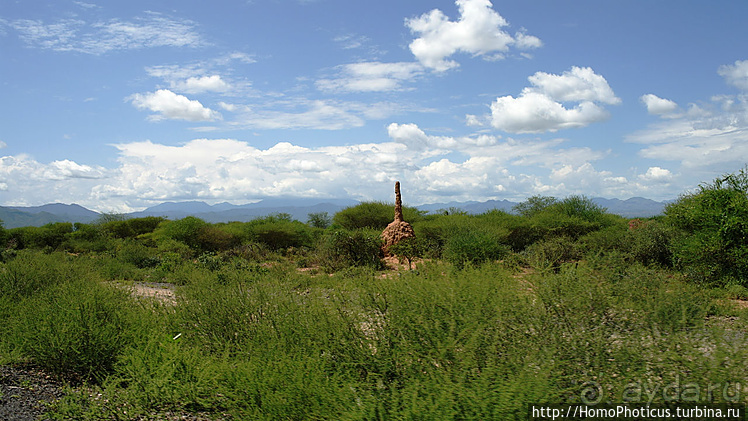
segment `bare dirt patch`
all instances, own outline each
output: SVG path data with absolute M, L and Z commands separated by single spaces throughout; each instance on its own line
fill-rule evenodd
M 148 298 L 152 298 L 167 304 L 173 305 L 176 304 L 175 285 L 170 283 L 154 282 L 138 282 L 128 285 L 119 285 L 119 286 L 130 289 L 133 295 L 137 297 Z

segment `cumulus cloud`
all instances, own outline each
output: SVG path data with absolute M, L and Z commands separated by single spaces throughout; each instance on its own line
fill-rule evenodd
M 6 204 L 13 200 L 17 205 L 46 203 L 50 201 L 75 202 L 100 211 L 132 211 L 163 201 L 195 200 L 245 202 L 264 197 L 285 196 L 328 198 L 347 197 L 360 200 L 390 200 L 392 181 L 399 179 L 408 185 L 408 201 L 413 204 L 457 200 L 477 200 L 500 199 L 521 200 L 535 193 L 560 197 L 580 193 L 611 197 L 629 197 L 646 191 L 652 195 L 666 191 L 668 171 L 654 166 L 644 174 L 617 174 L 595 168 L 594 163 L 609 153 L 585 148 L 566 147 L 563 139 L 539 140 L 520 140 L 480 134 L 465 136 L 446 136 L 434 135 L 411 123 L 387 125 L 388 140 L 380 143 L 355 143 L 341 146 L 305 147 L 288 142 L 280 142 L 269 148 L 259 148 L 246 141 L 234 139 L 196 139 L 177 146 L 148 141 L 115 144 L 118 155 L 116 168 L 106 169 L 62 159 L 45 165 L 27 156 L 0 157 L 0 189 L 6 189 Z
M 646 94 L 640 97 L 641 102 L 645 104 L 646 107 L 649 114 L 658 115 L 664 115 L 672 113 L 678 109 L 678 105 L 673 101 L 666 99 L 661 98 L 653 94 Z
M 152 120 L 157 121 L 165 119 L 172 119 L 185 120 L 194 122 L 203 121 L 213 121 L 221 118 L 220 113 L 205 107 L 197 100 L 191 100 L 184 96 L 176 94 L 170 90 L 162 89 L 152 93 L 138 94 L 132 95 L 129 99 L 136 108 L 141 109 L 146 109 L 156 113 L 148 118 Z
M 71 201 L 86 202 L 89 197 L 91 189 L 103 183 L 110 174 L 104 167 L 80 164 L 71 160 L 58 160 L 47 164 L 39 162 L 28 155 L 0 156 L 0 191 L 5 191 L 3 205 L 40 205 L 45 203 L 56 202 L 70 203 Z
M 513 133 L 530 133 L 553 132 L 563 129 L 584 127 L 590 124 L 607 119 L 609 114 L 600 104 L 618 104 L 622 101 L 616 96 L 605 79 L 590 68 L 573 67 L 559 76 L 539 71 L 528 78 L 533 86 L 524 88 L 518 97 L 508 96 L 499 97 L 490 105 L 491 115 L 487 119 L 494 128 Z M 482 119 L 469 115 L 468 120 L 469 125 L 479 125 Z M 564 103 L 577 103 L 569 108 Z
M 423 67 L 417 63 L 403 62 L 392 63 L 372 62 L 363 62 L 339 66 L 339 76 L 334 79 L 321 79 L 316 82 L 318 89 L 325 91 L 354 92 L 378 92 L 398 90 L 402 89 L 402 83 L 412 80 L 423 73 Z
M 667 183 L 671 181 L 673 177 L 673 175 L 670 170 L 656 166 L 654 167 L 649 167 L 647 171 L 643 174 L 638 177 L 644 181 L 662 183 Z
M 617 97 L 603 76 L 596 74 L 590 67 L 574 67 L 560 75 L 556 75 L 543 72 L 538 72 L 527 78 L 534 86 L 527 91 L 541 93 L 554 100 L 564 102 L 600 102 L 613 105 L 618 104 L 622 101 Z
M 21 39 L 31 46 L 63 52 L 76 52 L 99 55 L 113 51 L 160 47 L 198 47 L 206 44 L 201 35 L 197 32 L 195 23 L 188 20 L 177 20 L 150 11 L 144 16 L 128 21 L 113 19 L 108 21 L 90 22 L 80 19 L 61 19 L 51 23 L 38 20 L 21 19 L 8 22 L 9 26 L 17 31 Z
M 458 62 L 447 59 L 455 53 L 465 53 L 490 59 L 500 59 L 513 46 L 522 49 L 536 48 L 543 45 L 539 38 L 520 32 L 514 37 L 504 30 L 509 24 L 500 14 L 493 10 L 490 0 L 456 0 L 460 16 L 457 21 L 451 21 L 440 9 L 435 9 L 418 17 L 406 19 L 406 26 L 419 37 L 412 41 L 409 47 L 414 56 L 425 66 L 437 71 L 445 71 L 459 66 Z
M 724 78 L 726 82 L 744 91 L 748 91 L 748 60 L 743 61 L 738 60 L 733 65 L 723 65 L 719 67 L 718 74 Z

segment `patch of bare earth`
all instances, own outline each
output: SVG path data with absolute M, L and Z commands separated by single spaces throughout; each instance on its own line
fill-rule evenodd
M 122 285 L 122 287 L 130 289 L 133 296 L 143 298 L 151 298 L 159 301 L 165 304 L 173 305 L 176 304 L 175 285 L 170 283 L 154 282 L 137 282 L 130 285 Z

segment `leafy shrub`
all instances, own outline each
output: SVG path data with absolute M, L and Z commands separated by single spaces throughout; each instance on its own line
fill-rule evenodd
M 445 244 L 444 251 L 444 258 L 458 268 L 461 269 L 468 263 L 479 266 L 482 262 L 499 260 L 509 252 L 509 247 L 500 243 L 501 239 L 491 233 L 470 229 L 466 229 L 455 233 L 449 237 Z
M 317 213 L 309 213 L 308 216 L 307 223 L 312 227 L 324 229 L 329 227 L 332 223 L 332 217 L 329 216 L 328 212 L 319 212 Z
M 389 251 L 396 256 L 397 256 L 401 263 L 405 260 L 408 264 L 410 270 L 412 267 L 412 261 L 417 258 L 423 257 L 424 253 L 424 247 L 420 237 L 409 237 L 402 240 L 398 243 L 390 246 Z
M 153 232 L 166 219 L 162 217 L 148 216 L 148 217 L 125 219 L 115 219 L 102 223 L 102 229 L 114 238 L 133 238 L 145 234 Z
M 16 257 L 0 266 L 0 296 L 6 296 L 15 300 L 29 297 L 54 285 L 74 279 L 88 276 L 92 269 L 88 262 L 75 259 L 62 253 L 43 254 L 36 251 L 20 250 Z
M 156 266 L 160 263 L 160 259 L 156 253 L 156 250 L 150 248 L 135 240 L 127 240 L 121 243 L 117 251 L 117 257 L 124 262 L 131 264 L 138 268 L 151 268 Z
M 528 198 L 523 202 L 519 203 L 512 208 L 514 212 L 524 217 L 529 218 L 553 205 L 557 203 L 557 198 L 546 196 L 535 195 Z
M 694 280 L 723 285 L 730 279 L 748 280 L 748 167 L 738 172 L 716 179 L 713 183 L 701 185 L 697 192 L 683 196 L 676 202 L 667 206 L 665 210 L 665 222 L 685 232 L 673 246 L 674 258 L 677 266 L 684 271 Z
M 164 236 L 183 243 L 194 249 L 200 249 L 200 233 L 209 225 L 204 221 L 196 217 L 190 216 L 179 220 L 169 221 L 159 228 L 162 232 Z
M 586 197 L 577 195 L 572 195 L 556 203 L 554 203 L 546 208 L 548 211 L 561 213 L 570 217 L 576 217 L 585 221 L 603 223 L 605 219 L 606 209 L 596 204 Z
M 676 234 L 672 228 L 656 220 L 649 220 L 634 228 L 628 230 L 627 240 L 630 242 L 629 247 L 629 254 L 632 260 L 648 265 L 653 263 L 668 267 L 672 265 L 672 243 Z
M 21 348 L 23 354 L 44 369 L 56 374 L 70 376 L 83 380 L 100 380 L 111 371 L 120 353 L 129 342 L 130 335 L 128 311 L 131 306 L 128 292 L 104 285 L 95 280 L 77 279 L 55 285 L 36 296 L 22 310 L 23 342 Z
M 310 247 L 313 245 L 315 233 L 317 229 L 312 228 L 305 224 L 295 220 L 291 220 L 290 216 L 286 217 L 280 217 L 276 215 L 272 215 L 265 218 L 258 219 L 251 221 L 247 224 L 247 228 L 253 240 L 266 245 L 270 249 L 275 251 L 288 249 L 290 247 Z
M 558 272 L 562 263 L 572 262 L 581 258 L 581 254 L 574 241 L 567 237 L 554 237 L 530 245 L 525 252 L 528 257 L 529 263 L 534 267 L 541 270 L 552 270 Z
M 67 235 L 73 232 L 73 224 L 65 222 L 47 224 L 41 227 L 29 227 L 15 228 L 9 231 L 11 239 L 15 240 L 19 249 L 26 248 L 54 250 L 58 248 L 65 240 Z
M 351 231 L 338 229 L 325 234 L 321 239 L 317 248 L 320 266 L 325 270 L 332 272 L 352 266 L 367 266 L 376 269 L 380 269 L 384 267 L 382 260 L 382 241 L 378 231 L 360 229 Z
M 197 242 L 201 251 L 222 251 L 230 249 L 240 244 L 240 239 L 229 232 L 223 229 L 222 225 L 206 225 L 198 232 Z
M 382 202 L 363 202 L 358 205 L 346 208 L 336 213 L 333 218 L 334 224 L 348 230 L 352 230 L 362 228 L 366 228 L 378 230 L 383 230 L 388 224 L 394 220 L 394 204 Z M 412 224 L 424 218 L 423 217 L 424 213 L 413 207 L 403 206 L 403 214 L 404 220 Z

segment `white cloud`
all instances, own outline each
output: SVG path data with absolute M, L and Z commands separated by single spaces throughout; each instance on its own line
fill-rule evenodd
M 621 102 L 610 87 L 604 77 L 595 73 L 591 68 L 574 66 L 569 70 L 560 75 L 556 75 L 543 72 L 538 72 L 527 78 L 534 86 L 530 91 L 541 93 L 557 101 L 565 102 L 574 101 L 600 102 L 613 105 Z
M 308 129 L 337 130 L 354 127 L 360 127 L 364 125 L 365 121 L 359 114 L 351 110 L 350 104 L 338 103 L 333 101 L 313 100 L 300 100 L 273 104 L 266 104 L 261 108 L 257 109 L 247 106 L 242 110 L 236 124 L 242 126 L 264 129 Z M 274 104 L 276 109 L 270 109 Z
M 563 129 L 584 127 L 609 118 L 609 113 L 597 103 L 616 104 L 621 102 L 603 77 L 594 73 L 591 68 L 572 67 L 571 70 L 559 75 L 538 72 L 527 78 L 534 86 L 525 88 L 518 97 L 508 96 L 499 97 L 491 105 L 490 123 L 494 128 L 513 133 L 530 133 L 553 132 Z M 468 116 L 468 124 L 477 125 L 482 121 L 474 116 Z M 571 108 L 566 107 L 562 102 L 579 102 Z
M 684 112 L 665 116 L 670 118 L 627 136 L 627 141 L 646 145 L 640 150 L 639 155 L 646 158 L 668 162 L 679 162 L 682 168 L 681 172 L 697 175 L 702 172 L 705 177 L 710 177 L 715 173 L 723 173 L 727 170 L 736 170 L 744 166 L 748 155 L 748 96 L 742 93 L 734 96 L 726 95 L 714 96 L 707 102 L 692 105 Z M 738 61 L 733 65 L 720 66 L 719 72 L 729 83 L 741 88 L 743 79 L 741 75 L 748 70 L 747 62 Z
M 334 79 L 320 79 L 315 83 L 320 90 L 326 91 L 357 92 L 375 92 L 390 91 L 402 89 L 402 83 L 412 80 L 423 73 L 423 67 L 417 63 L 403 62 L 392 63 L 370 62 L 363 62 L 339 66 L 339 76 Z
M 491 2 L 487 0 L 456 0 L 460 15 L 458 21 L 451 21 L 440 9 L 435 9 L 416 18 L 406 19 L 406 26 L 419 37 L 413 40 L 410 45 L 410 50 L 423 65 L 437 71 L 445 71 L 460 65 L 456 62 L 447 58 L 454 54 L 460 52 L 491 59 L 502 58 L 512 45 L 522 49 L 537 48 L 543 44 L 540 40 L 523 32 L 518 33 L 516 39 L 502 29 L 510 24 L 500 14 L 493 10 Z
M 155 121 L 166 119 L 174 119 L 185 120 L 194 122 L 201 121 L 213 121 L 221 118 L 221 115 L 217 112 L 205 107 L 198 100 L 191 100 L 184 96 L 176 94 L 168 90 L 162 89 L 152 93 L 142 94 L 134 94 L 129 99 L 137 109 L 146 109 L 156 113 L 148 118 Z
M 59 161 L 54 161 L 50 163 L 48 169 L 45 173 L 49 179 L 62 179 L 71 178 L 94 179 L 98 179 L 106 177 L 106 171 L 100 167 L 93 167 L 86 165 L 79 164 L 70 160 L 66 159 Z
M 0 140 L 0 149 L 2 149 L 8 146 L 7 145 L 5 142 L 4 142 Z
M 99 55 L 112 51 L 160 47 L 197 47 L 207 44 L 195 30 L 196 25 L 192 21 L 172 19 L 157 13 L 150 12 L 132 21 L 114 19 L 104 22 L 91 23 L 78 19 L 62 19 L 52 23 L 46 23 L 40 20 L 17 20 L 9 22 L 9 26 L 17 31 L 21 39 L 30 45 L 62 52 L 78 52 Z
M 648 182 L 667 183 L 671 181 L 673 177 L 673 175 L 670 170 L 656 166 L 654 167 L 649 167 L 645 174 L 640 175 L 639 178 L 644 181 Z
M 171 86 L 181 92 L 193 94 L 207 92 L 225 92 L 231 89 L 231 85 L 226 82 L 218 75 L 210 75 L 212 76 L 191 77 L 181 82 L 175 83 Z
M 742 61 L 737 60 L 733 65 L 723 65 L 719 67 L 718 74 L 724 78 L 726 82 L 744 91 L 748 91 L 748 60 Z
M 645 104 L 646 107 L 649 114 L 658 115 L 663 115 L 672 113 L 678 109 L 678 105 L 673 101 L 666 99 L 660 98 L 653 94 L 646 94 L 640 97 L 641 102 Z
M 0 157 L 0 191 L 4 191 L 3 205 L 40 205 L 46 203 L 57 202 L 68 203 L 76 201 L 90 205 L 95 205 L 87 200 L 91 191 L 95 186 L 106 183 L 105 179 L 111 174 L 103 167 L 80 164 L 70 160 L 55 161 L 49 164 L 40 163 L 28 155 L 22 154 L 15 156 L 6 156 Z
M 592 123 L 607 119 L 609 115 L 605 110 L 592 102 L 586 101 L 570 109 L 565 108 L 561 103 L 556 102 L 544 94 L 532 92 L 526 92 L 516 98 L 510 96 L 500 97 L 491 104 L 491 123 L 494 128 L 513 133 L 539 133 L 549 131 L 553 132 L 563 129 L 584 127 Z

